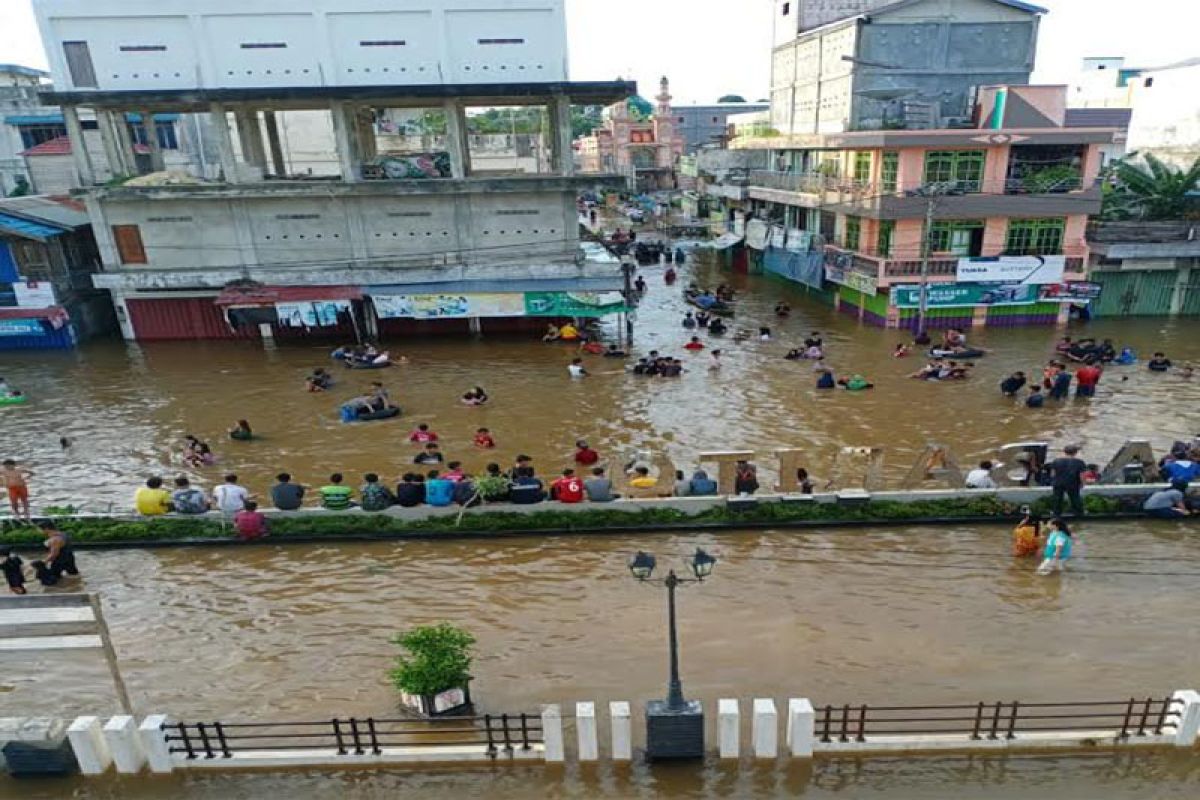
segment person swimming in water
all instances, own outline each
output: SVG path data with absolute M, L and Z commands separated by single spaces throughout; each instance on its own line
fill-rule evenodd
M 333 379 L 325 369 L 318 367 L 306 378 L 306 387 L 309 392 L 322 392 L 327 390 L 333 386 Z
M 784 355 L 785 360 L 800 360 L 804 358 L 803 353 L 798 349 L 792 348 L 794 349 L 789 350 L 785 356 Z
M 688 311 L 682 321 L 682 326 L 686 329 L 692 329 L 696 327 L 697 323 L 696 319 L 692 312 Z

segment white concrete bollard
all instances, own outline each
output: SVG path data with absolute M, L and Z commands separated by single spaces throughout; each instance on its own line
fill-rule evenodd
M 769 698 L 756 698 L 753 702 L 753 744 L 754 754 L 756 758 L 764 759 L 775 758 L 778 752 L 778 716 L 774 700 Z
M 576 702 L 576 723 L 578 746 L 578 758 L 581 762 L 598 760 L 598 740 L 595 704 L 591 702 Z
M 544 751 L 544 758 L 546 762 L 564 762 L 564 754 L 563 728 L 560 705 L 556 704 L 547 704 L 542 706 L 541 716 L 543 733 Z
M 162 729 L 167 720 L 167 716 L 159 714 L 146 717 L 138 728 L 138 736 L 147 759 L 151 772 L 161 774 L 172 773 L 174 768 L 174 760 L 171 754 Z
M 111 717 L 102 729 L 118 773 L 135 774 L 140 772 L 145 764 L 146 758 L 139 739 L 135 719 L 128 714 Z
M 610 701 L 609 706 L 611 725 L 611 737 L 612 757 L 613 761 L 632 761 L 632 740 L 631 711 L 630 704 L 625 701 Z
M 1172 697 L 1183 701 L 1183 706 L 1178 711 L 1179 719 L 1175 735 L 1174 745 L 1178 747 L 1193 747 L 1200 732 L 1200 693 L 1193 690 L 1181 690 L 1173 693 Z
M 808 758 L 813 756 L 815 736 L 815 710 L 808 698 L 790 698 L 788 706 L 788 716 L 786 740 L 792 757 Z
M 99 718 L 95 716 L 83 716 L 75 719 L 69 727 L 67 732 L 71 747 L 82 774 L 89 775 L 98 775 L 107 771 L 112 762 L 112 756 L 102 731 Z
M 740 716 L 739 705 L 736 699 L 725 698 L 718 701 L 718 747 L 720 759 L 736 759 L 740 757 Z

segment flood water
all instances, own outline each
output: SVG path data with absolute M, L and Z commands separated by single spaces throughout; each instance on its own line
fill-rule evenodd
M 680 590 L 683 689 L 713 710 L 718 697 L 809 697 L 817 703 L 971 703 L 981 700 L 1064 701 L 1159 696 L 1200 683 L 1192 653 L 1200 651 L 1200 633 L 1190 612 L 1200 580 L 1200 542 L 1186 523 L 1095 523 L 1081 525 L 1072 572 L 1061 578 L 1036 577 L 1033 562 L 1010 558 L 1006 526 L 818 532 L 771 531 L 649 536 L 568 536 L 552 538 L 93 552 L 83 553 L 84 589 L 100 590 L 133 702 L 143 714 L 163 710 L 183 719 L 270 720 L 386 715 L 397 707 L 386 677 L 392 653 L 389 636 L 411 625 L 447 620 L 471 629 L 478 639 L 473 688 L 481 713 L 536 711 L 541 703 L 628 700 L 636 707 L 665 692 L 665 591 L 633 582 L 624 563 L 637 548 L 656 552 L 662 566 L 680 567 L 697 545 L 719 556 L 712 580 Z M 1116 757 L 843 761 L 734 772 L 720 765 L 671 770 L 592 768 L 500 770 L 495 784 L 488 769 L 411 777 L 367 774 L 176 778 L 170 784 L 86 783 L 79 797 L 326 797 L 338 787 L 352 797 L 383 797 L 389 789 L 423 787 L 422 797 L 700 797 L 858 794 L 890 787 L 931 788 L 919 796 L 981 798 L 1045 795 L 1073 775 L 1106 797 L 1158 796 L 1133 791 L 1151 784 L 1197 785 L 1196 761 L 1158 754 L 1139 761 Z M 113 696 L 98 652 L 0 659 L 5 713 L 115 711 Z
M 664 593 L 632 582 L 624 563 L 639 548 L 679 567 L 698 544 L 721 558 L 712 581 L 682 590 L 680 628 L 684 690 L 714 708 L 718 697 L 807 696 L 821 704 L 1121 699 L 1198 686 L 1200 635 L 1193 618 L 1200 560 L 1194 525 L 1129 522 L 1084 524 L 1071 575 L 1047 581 L 1008 557 L 1007 527 L 606 536 L 84 553 L 85 590 L 101 592 L 129 688 L 140 711 L 209 719 L 298 719 L 389 714 L 396 706 L 386 679 L 393 633 L 412 625 L 449 619 L 478 636 L 474 692 L 483 712 L 535 711 L 542 702 L 631 700 L 636 706 L 665 692 Z M 0 373 L 32 396 L 29 405 L 0 409 L 0 449 L 34 469 L 34 504 L 70 502 L 94 510 L 127 508 L 135 486 L 149 473 L 176 474 L 180 437 L 190 432 L 212 441 L 222 461 L 192 476 L 208 487 L 229 469 L 259 492 L 281 468 L 312 484 L 337 468 L 353 478 L 371 469 L 391 478 L 406 470 L 413 452 L 405 436 L 418 420 L 440 432 L 447 456 L 473 469 L 529 452 L 545 474 L 567 465 L 574 440 L 584 436 L 609 459 L 636 448 L 663 448 L 685 469 L 703 449 L 756 449 L 769 473 L 768 453 L 782 445 L 810 449 L 809 470 L 824 478 L 840 445 L 884 445 L 889 479 L 898 480 L 929 440 L 949 445 L 963 464 L 991 454 L 999 444 L 1035 438 L 1082 444 L 1101 463 L 1128 437 L 1146 436 L 1159 448 L 1200 431 L 1200 380 L 1150 374 L 1142 367 L 1112 368 L 1094 398 L 1031 411 L 1000 396 L 995 384 L 1012 369 L 1040 372 L 1058 333 L 1048 328 L 971 331 L 971 343 L 993 350 L 969 381 L 942 385 L 906 380 L 921 361 L 889 356 L 900 334 L 864 327 L 767 278 L 740 278 L 739 327 L 772 326 L 773 343 L 720 341 L 727 364 L 716 376 L 705 370 L 707 354 L 683 354 L 682 297 L 649 269 L 650 293 L 638 314 L 636 352 L 675 352 L 693 367 L 678 381 L 634 377 L 610 360 L 589 356 L 590 379 L 568 379 L 569 347 L 509 338 L 385 343 L 410 363 L 375 373 L 336 372 L 341 384 L 328 395 L 307 394 L 302 379 L 313 366 L 327 365 L 327 343 L 270 348 L 244 343 L 91 344 L 71 354 L 3 354 Z M 819 760 L 812 765 L 550 768 L 230 775 L 36 784 L 0 782 L 0 796 L 27 798 L 293 798 L 416 796 L 434 798 L 763 797 L 1146 798 L 1200 795 L 1200 769 L 1193 753 L 1046 757 Z M 51 658 L 0 658 L 0 700 L 6 713 L 108 713 L 114 702 L 98 654 L 59 654 Z M 1200 362 L 1200 321 L 1099 322 L 1071 331 Z M 859 371 L 877 383 L 874 392 L 817 394 L 810 365 L 781 359 L 812 330 L 822 331 L 838 375 Z M 381 377 L 406 410 L 402 420 L 347 426 L 337 421 L 336 405 Z M 223 433 L 239 417 L 249 418 L 262 440 L 230 443 Z M 461 408 L 455 398 L 477 383 L 493 396 L 486 408 Z M 500 444 L 493 454 L 469 447 L 477 427 L 490 427 Z M 780 297 L 793 304 L 793 316 L 776 321 L 770 310 Z
M 379 371 L 347 371 L 329 362 L 330 343 L 289 344 L 270 349 L 254 343 L 94 343 L 70 353 L 3 353 L 0 373 L 31 395 L 29 405 L 0 408 L 0 450 L 35 469 L 34 502 L 72 503 L 92 510 L 128 507 L 135 486 L 148 474 L 185 472 L 179 456 L 182 436 L 190 432 L 211 442 L 221 461 L 191 477 L 210 487 L 228 469 L 261 492 L 281 468 L 314 485 L 339 469 L 356 485 L 362 472 L 375 471 L 390 480 L 407 470 L 414 452 L 406 435 L 417 422 L 427 422 L 440 434 L 445 455 L 472 470 L 528 452 L 544 475 L 568 465 L 574 440 L 583 437 L 613 461 L 638 447 L 666 451 L 682 469 L 693 469 L 697 452 L 715 449 L 756 449 L 768 478 L 774 449 L 797 446 L 812 453 L 806 465 L 819 480 L 828 476 L 838 446 L 883 445 L 887 478 L 900 479 L 929 441 L 949 445 L 962 465 L 992 454 L 999 444 L 1030 439 L 1083 443 L 1086 455 L 1102 464 L 1128 436 L 1148 437 L 1159 449 L 1200 432 L 1200 379 L 1151 373 L 1141 365 L 1109 369 L 1095 397 L 1031 410 L 998 394 L 998 380 L 1017 368 L 1039 376 L 1060 332 L 1050 327 L 984 329 L 970 332 L 970 343 L 994 351 L 978 361 L 973 379 L 953 383 L 921 382 L 903 377 L 924 362 L 917 356 L 895 360 L 890 353 L 902 334 L 858 325 L 778 280 L 685 270 L 676 287 L 663 286 L 660 267 L 644 271 L 651 288 L 637 316 L 635 356 L 655 349 L 683 357 L 690 370 L 680 379 L 642 378 L 625 372 L 621 361 L 587 356 L 591 377 L 574 381 L 566 374 L 573 347 L 541 344 L 538 337 L 391 341 L 384 346 L 407 357 L 410 363 Z M 694 279 L 705 285 L 732 280 L 742 293 L 735 325 L 753 330 L 768 324 L 776 336 L 770 343 L 709 340 L 725 352 L 725 367 L 716 375 L 706 370 L 709 354 L 683 352 L 689 333 L 678 325 L 686 307 L 678 287 Z M 1139 319 L 1074 326 L 1070 334 L 1112 338 L 1144 356 L 1161 349 L 1177 362 L 1200 362 L 1200 320 Z M 860 372 L 878 387 L 862 393 L 817 391 L 810 363 L 782 359 L 814 329 L 824 334 L 831 366 L 841 375 Z M 363 393 L 373 379 L 383 380 L 404 409 L 403 418 L 344 426 L 336 414 L 341 400 Z M 304 392 L 303 379 L 315 365 L 333 368 L 340 383 L 327 395 Z M 249 443 L 229 442 L 225 432 L 239 417 L 248 419 L 262 440 Z M 488 390 L 492 400 L 481 408 L 462 407 L 457 397 L 476 384 Z M 470 440 L 478 427 L 489 427 L 499 444 L 493 453 L 474 450 Z M 791 318 L 778 321 L 771 310 L 780 298 L 794 306 Z M 60 448 L 61 435 L 73 441 L 68 452 Z

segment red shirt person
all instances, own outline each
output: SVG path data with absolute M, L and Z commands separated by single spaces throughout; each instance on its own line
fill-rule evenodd
M 699 351 L 704 349 L 705 345 L 700 341 L 698 337 L 692 336 L 690 342 L 683 346 L 685 350 L 694 351 Z
M 575 474 L 573 469 L 566 469 L 561 477 L 555 480 L 551 485 L 551 494 L 553 498 L 562 503 L 581 503 L 584 498 L 584 484 Z
M 411 433 L 409 437 L 410 442 L 423 444 L 433 442 L 437 442 L 439 438 L 436 432 L 430 430 L 429 425 L 425 423 L 421 423 Z
M 1076 396 L 1090 397 L 1094 396 L 1096 386 L 1101 378 L 1103 372 L 1101 367 L 1090 361 L 1078 369 L 1075 375 L 1077 383 Z
M 585 466 L 595 465 L 598 462 L 600 457 L 597 451 L 590 448 L 585 440 L 578 440 L 576 443 L 576 451 L 574 455 L 575 463 Z

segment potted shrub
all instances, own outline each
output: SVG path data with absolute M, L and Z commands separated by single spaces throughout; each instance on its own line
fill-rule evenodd
M 425 716 L 437 716 L 463 713 L 471 707 L 469 687 L 474 637 L 466 631 L 448 623 L 441 623 L 437 625 L 417 627 L 396 636 L 391 640 L 403 650 L 396 657 L 396 665 L 389 673 L 392 683 L 400 693 L 402 705 Z

